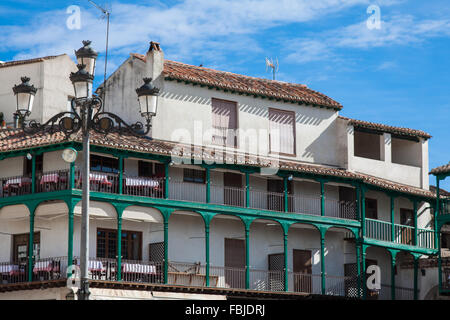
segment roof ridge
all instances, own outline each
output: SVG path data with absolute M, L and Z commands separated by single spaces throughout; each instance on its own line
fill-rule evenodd
M 17 65 L 30 63 L 41 62 L 47 60 L 53 59 L 67 54 L 65 52 L 64 54 L 54 55 L 52 55 L 41 57 L 27 59 L 17 60 L 6 61 L 0 62 L 0 68 L 3 67 L 5 67 Z

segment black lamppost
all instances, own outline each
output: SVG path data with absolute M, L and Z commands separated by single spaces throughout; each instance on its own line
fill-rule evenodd
M 98 54 L 90 46 L 91 41 L 83 41 L 84 46 L 75 52 L 78 63 L 78 71 L 69 75 L 74 87 L 75 95 L 71 102 L 72 111 L 62 112 L 54 116 L 42 125 L 34 120 L 25 123 L 26 118 L 31 114 L 34 97 L 37 91 L 34 86 L 29 84 L 30 78 L 22 77 L 22 83 L 13 87 L 17 102 L 17 111 L 13 114 L 20 122 L 25 133 L 50 132 L 63 131 L 67 137 L 82 130 L 83 140 L 82 201 L 82 223 L 80 253 L 80 259 L 81 279 L 80 288 L 77 293 L 79 300 L 88 300 L 90 294 L 88 280 L 89 248 L 89 183 L 90 171 L 89 158 L 90 130 L 105 134 L 116 132 L 120 134 L 129 134 L 140 136 L 148 134 L 151 128 L 151 118 L 156 115 L 158 89 L 153 86 L 149 78 L 144 78 L 144 85 L 136 90 L 140 107 L 141 116 L 146 119 L 145 125 L 139 122 L 129 125 L 117 115 L 109 112 L 103 112 L 103 102 L 101 98 L 92 94 L 95 65 Z

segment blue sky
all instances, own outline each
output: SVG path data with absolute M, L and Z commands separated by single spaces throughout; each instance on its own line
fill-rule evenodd
M 424 130 L 433 136 L 429 144 L 430 169 L 450 161 L 449 135 L 450 113 L 450 2 L 446 0 L 421 1 L 417 0 L 275 0 L 246 0 L 112 1 L 96 0 L 111 10 L 110 51 L 108 73 L 116 69 L 132 52 L 145 53 L 151 40 L 160 42 L 168 59 L 259 77 L 270 78 L 271 74 L 265 71 L 265 57 L 278 57 L 280 67 L 277 80 L 302 83 L 339 101 L 344 107 L 341 114 L 348 117 L 392 125 Z M 106 22 L 101 19 L 101 13 L 86 0 L 56 1 L 2 0 L 0 4 L 0 60 L 5 61 L 65 53 L 73 55 L 73 50 L 81 47 L 81 40 L 90 39 L 99 53 L 96 84 L 102 81 Z M 70 30 L 66 24 L 69 15 L 66 11 L 72 4 L 81 8 L 81 29 Z M 366 21 L 372 14 L 367 12 L 368 5 L 377 5 L 380 9 L 381 29 L 368 29 Z M 442 185 L 450 190 L 450 178 Z

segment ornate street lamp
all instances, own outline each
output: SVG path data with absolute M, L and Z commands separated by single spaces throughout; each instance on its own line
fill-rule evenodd
M 75 51 L 75 54 L 79 65 L 84 65 L 86 66 L 86 70 L 93 78 L 94 76 L 95 70 L 96 60 L 98 56 L 98 53 L 96 52 L 90 47 L 91 41 L 87 40 L 83 41 L 82 40 L 83 46 L 79 50 Z
M 139 122 L 129 125 L 118 116 L 109 112 L 102 112 L 103 102 L 101 98 L 92 94 L 92 90 L 97 54 L 90 46 L 91 41 L 83 41 L 84 46 L 76 52 L 78 63 L 78 71 L 69 75 L 74 87 L 75 95 L 71 102 L 72 111 L 62 112 L 54 116 L 42 125 L 34 120 L 25 123 L 26 119 L 31 113 L 34 96 L 37 90 L 29 82 L 30 78 L 22 77 L 22 84 L 16 86 L 12 89 L 17 97 L 17 110 L 15 114 L 20 118 L 24 133 L 50 132 L 63 131 L 67 137 L 82 130 L 83 140 L 82 200 L 82 215 L 80 257 L 80 263 L 81 275 L 80 288 L 77 293 L 79 300 L 88 300 L 90 295 L 88 282 L 89 222 L 89 210 L 90 153 L 89 149 L 91 129 L 95 131 L 106 135 L 113 132 L 121 134 L 131 134 L 137 136 L 144 136 L 150 132 L 152 117 L 156 115 L 158 89 L 153 86 L 149 78 L 144 79 L 145 84 L 136 90 L 138 97 L 141 115 L 146 119 L 145 129 L 143 124 Z
M 37 90 L 34 86 L 29 84 L 30 78 L 26 77 L 21 78 L 22 83 L 13 87 L 13 91 L 16 97 L 16 115 L 23 118 L 30 115 L 31 113 L 35 95 Z

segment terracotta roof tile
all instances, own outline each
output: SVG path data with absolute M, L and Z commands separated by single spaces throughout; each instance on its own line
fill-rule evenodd
M 304 85 L 252 77 L 233 73 L 195 66 L 169 60 L 165 60 L 163 74 L 167 80 L 174 80 L 185 81 L 232 91 L 245 94 L 256 95 L 290 102 L 321 106 L 338 110 L 342 109 L 342 105 L 323 94 L 310 89 Z M 146 61 L 146 56 L 134 53 L 130 56 Z
M 359 120 L 347 118 L 348 117 L 339 116 L 340 119 L 347 120 L 349 124 L 350 124 L 356 127 L 360 127 L 369 129 L 378 130 L 384 132 L 400 135 L 410 136 L 415 137 L 421 137 L 427 139 L 431 138 L 432 136 L 425 132 L 420 130 L 411 129 L 407 128 L 390 126 L 388 125 L 370 122 Z
M 1 62 L 0 64 L 0 68 L 10 67 L 13 66 L 41 62 L 48 60 L 54 59 L 62 55 L 57 55 L 55 56 L 48 56 L 37 58 L 22 60 L 11 61 L 5 62 Z
M 450 173 L 450 161 L 448 164 L 441 166 L 438 167 L 431 170 L 430 173 L 431 174 L 435 175 L 446 174 Z
M 174 142 L 132 136 L 114 133 L 105 136 L 95 132 L 91 132 L 91 145 L 127 150 L 142 153 L 147 153 L 171 156 L 193 158 L 203 158 L 206 160 L 219 160 L 225 163 L 235 163 L 249 166 L 264 167 L 269 167 L 271 163 L 278 164 L 280 169 L 318 175 L 346 178 L 361 182 L 385 189 L 409 194 L 431 198 L 435 198 L 435 194 L 427 190 L 410 186 L 368 175 L 359 173 L 354 173 L 347 170 L 319 165 L 305 164 L 300 162 L 280 160 L 268 157 L 258 157 L 251 155 L 240 153 L 228 153 L 224 152 L 224 156 L 214 153 L 215 149 L 204 147 L 188 145 L 181 145 Z M 31 149 L 29 148 L 51 145 L 71 141 L 82 143 L 81 132 L 68 138 L 61 132 L 57 132 L 52 134 L 40 134 L 30 135 L 24 134 L 22 130 L 0 130 L 0 153 L 10 151 Z

